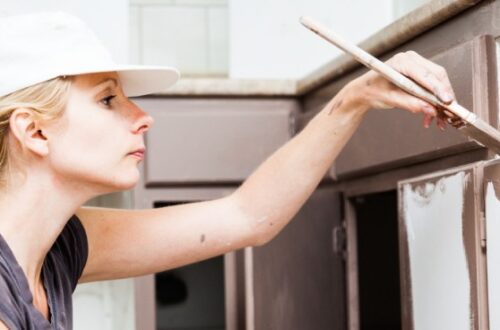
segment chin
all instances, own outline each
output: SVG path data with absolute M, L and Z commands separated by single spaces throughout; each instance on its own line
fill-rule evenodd
M 137 175 L 133 175 L 129 176 L 122 181 L 118 182 L 118 186 L 119 190 L 128 190 L 133 188 L 138 184 L 140 177 L 138 172 Z
M 140 175 L 138 169 L 133 173 L 129 173 L 122 175 L 112 177 L 112 181 L 107 180 L 101 184 L 105 186 L 104 190 L 105 189 L 108 193 L 122 191 L 133 189 L 136 186 L 140 179 Z

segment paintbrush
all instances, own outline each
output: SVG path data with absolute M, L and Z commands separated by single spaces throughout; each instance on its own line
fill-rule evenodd
M 433 105 L 440 111 L 451 113 L 455 118 L 448 118 L 450 123 L 465 135 L 473 139 L 481 145 L 485 146 L 500 155 L 500 131 L 491 126 L 472 112 L 463 107 L 455 101 L 449 104 L 442 102 L 433 94 L 415 82 L 360 48 L 344 39 L 325 27 L 309 18 L 303 16 L 299 20 L 304 26 L 352 56 L 358 61 L 369 68 L 377 72 L 394 84 L 405 91 Z

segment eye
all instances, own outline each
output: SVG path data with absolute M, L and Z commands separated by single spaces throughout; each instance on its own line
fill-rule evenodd
M 110 107 L 111 100 L 117 96 L 115 95 L 112 95 L 108 96 L 100 100 L 100 102 L 106 106 L 106 107 Z

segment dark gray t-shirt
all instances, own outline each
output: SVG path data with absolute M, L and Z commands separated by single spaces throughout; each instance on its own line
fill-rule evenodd
M 17 262 L 11 250 L 0 234 L 0 318 L 11 330 L 66 329 L 72 329 L 72 294 L 82 273 L 88 257 L 88 246 L 86 233 L 80 221 L 76 216 L 72 216 L 48 253 L 42 268 L 42 277 L 46 290 L 50 313 L 50 323 L 33 305 L 33 298 L 25 274 Z

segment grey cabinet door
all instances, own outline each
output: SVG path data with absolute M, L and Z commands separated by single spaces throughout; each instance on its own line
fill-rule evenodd
M 484 175 L 485 210 L 486 230 L 487 256 L 488 299 L 489 311 L 489 324 L 491 330 L 500 330 L 500 160 L 485 166 Z
M 345 288 L 343 259 L 332 252 L 332 229 L 341 222 L 339 195 L 330 188 L 319 188 L 300 211 L 292 222 L 273 240 L 263 247 L 253 248 L 252 255 L 251 279 L 253 287 L 252 311 L 247 317 L 252 317 L 246 330 L 274 330 L 278 329 L 295 330 L 313 329 L 318 330 L 328 330 L 345 329 Z
M 427 330 L 455 329 L 472 329 L 481 330 L 488 329 L 486 295 L 486 254 L 484 236 L 484 223 L 481 210 L 484 204 L 482 172 L 486 163 L 480 162 L 466 166 L 415 178 L 399 182 L 399 220 L 403 318 L 404 329 Z
M 295 100 L 279 99 L 256 100 L 252 99 L 140 99 L 136 102 L 155 119 L 155 123 L 147 135 L 147 152 L 144 166 L 145 170 L 145 181 L 147 185 L 165 185 L 221 183 L 238 183 L 245 179 L 257 166 L 294 135 L 294 120 L 298 106 Z
M 444 133 L 434 127 L 427 129 L 423 128 L 421 118 L 406 111 L 371 110 L 335 162 L 335 169 L 338 177 L 342 177 L 400 167 L 404 165 L 453 154 L 480 147 L 475 143 L 471 141 L 457 130 L 449 127 Z M 472 111 L 495 127 L 498 127 L 498 106 L 497 95 L 498 89 L 495 42 L 491 36 L 482 36 L 459 45 L 451 49 L 447 49 L 433 57 L 431 59 L 446 68 L 460 104 Z

